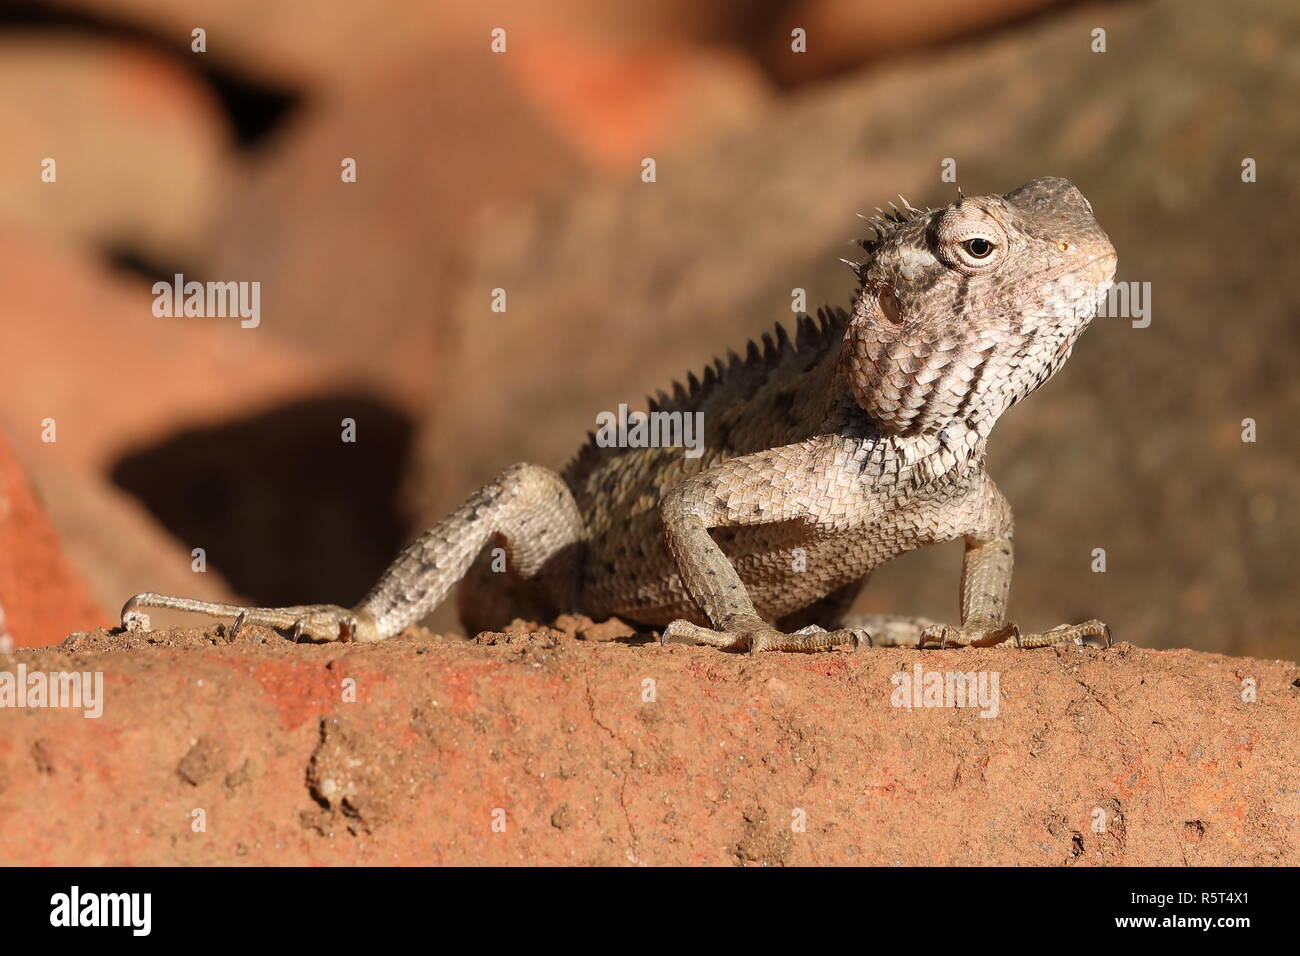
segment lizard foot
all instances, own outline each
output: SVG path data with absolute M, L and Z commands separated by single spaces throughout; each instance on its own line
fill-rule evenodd
M 205 614 L 216 617 L 233 617 L 234 621 L 229 633 L 229 640 L 234 642 L 240 628 L 247 624 L 261 625 L 290 632 L 294 640 L 361 642 L 373 642 L 381 639 L 375 622 L 367 615 L 359 611 L 331 605 L 312 605 L 271 608 L 247 607 L 146 592 L 131 597 L 122 608 L 121 619 L 122 627 L 127 630 L 150 630 L 150 620 L 142 608 L 155 607 Z
M 998 646 L 1024 648 L 1051 646 L 1085 645 L 1095 640 L 1105 647 L 1113 645 L 1109 626 L 1098 620 L 1090 620 L 1076 625 L 1062 625 L 1040 633 L 1022 634 L 1018 626 L 1013 623 L 992 627 L 977 625 L 955 626 L 937 624 L 924 627 L 917 645 L 918 649 L 933 645 L 939 648 L 974 646 L 981 647 Z
M 848 644 L 856 651 L 863 642 L 872 647 L 872 636 L 863 628 L 847 628 L 829 631 L 812 624 L 788 635 L 766 625 L 727 631 L 719 631 L 697 625 L 685 620 L 676 620 L 669 624 L 661 634 L 660 644 L 675 640 L 687 643 L 702 644 L 725 649 L 749 650 L 751 654 L 766 651 L 811 652 Z

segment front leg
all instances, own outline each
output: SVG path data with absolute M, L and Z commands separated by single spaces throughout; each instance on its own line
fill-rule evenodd
M 1110 628 L 1100 620 L 1090 620 L 1076 625 L 1062 625 L 1040 633 L 1022 634 L 1017 625 L 1008 622 L 1006 615 L 1014 561 L 1011 515 L 1009 507 L 990 479 L 986 479 L 980 499 L 972 511 L 985 519 L 979 532 L 967 536 L 960 587 L 961 627 L 933 623 L 923 629 L 917 646 L 1011 646 L 1026 648 L 1063 644 L 1084 644 L 1090 639 L 1103 640 L 1108 648 L 1111 644 Z
M 166 608 L 236 619 L 232 634 L 243 624 L 258 624 L 291 632 L 296 640 L 372 642 L 392 638 L 433 610 L 465 573 L 474 559 L 489 543 L 497 540 L 506 551 L 509 573 L 543 593 L 559 611 L 574 607 L 585 527 L 572 494 L 559 475 L 535 465 L 521 464 L 511 467 L 473 494 L 460 508 L 422 534 L 399 554 L 356 608 L 322 605 L 275 608 L 245 607 L 153 593 L 138 594 L 129 600 L 122 610 L 122 624 L 127 629 L 148 628 L 147 607 Z
M 659 509 L 665 541 L 686 592 L 712 625 L 710 629 L 685 620 L 672 621 L 663 631 L 662 640 L 676 639 L 731 649 L 798 651 L 815 651 L 843 644 L 857 645 L 871 638 L 864 630 L 848 628 L 829 632 L 812 625 L 794 633 L 783 633 L 760 617 L 734 565 L 709 533 L 708 529 L 815 518 L 807 503 L 818 494 L 811 473 L 819 449 L 811 442 L 728 460 L 703 473 L 685 480 L 664 496 Z

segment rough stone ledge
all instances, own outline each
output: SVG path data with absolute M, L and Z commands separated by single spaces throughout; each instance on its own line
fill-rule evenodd
M 645 645 L 603 625 L 483 635 L 471 642 L 450 642 L 419 631 L 383 645 L 295 645 L 257 627 L 228 644 L 224 629 L 72 635 L 61 647 L 0 654 L 0 672 L 67 670 L 103 672 L 106 704 L 98 720 L 68 709 L 0 708 L 0 862 L 7 864 L 557 864 L 1300 864 L 1300 667 L 1293 663 L 1140 648 L 926 651 L 899 648 L 753 657 L 694 647 Z M 985 719 L 971 709 L 894 707 L 893 674 L 923 671 L 965 671 L 999 679 L 998 713 Z

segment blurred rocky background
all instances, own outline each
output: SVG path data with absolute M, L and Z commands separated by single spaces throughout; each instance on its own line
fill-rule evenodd
M 1011 612 L 1031 629 L 1097 615 L 1132 643 L 1295 658 L 1300 310 L 1300 6 L 1263 0 L 1138 0 L 1093 5 L 1026 0 L 769 0 L 753 3 L 389 0 L 63 0 L 0 6 L 0 640 L 37 645 L 110 619 L 127 595 L 146 588 L 275 604 L 356 601 L 403 542 L 504 466 L 523 459 L 560 468 L 601 411 L 630 403 L 790 315 L 792 289 L 806 289 L 808 306 L 847 302 L 853 279 L 841 263 L 863 213 L 902 194 L 915 204 L 942 205 L 956 194 L 940 173 L 950 159 L 966 193 L 1003 192 L 1036 175 L 1066 175 L 1085 191 L 1120 252 L 1120 281 L 1151 283 L 1151 324 L 1098 319 L 1063 372 L 998 428 L 989 466 L 1017 512 L 1018 563 Z M 960 544 L 908 556 L 875 575 L 863 607 L 954 619 Z M 262 282 L 262 325 L 249 330 L 230 319 L 154 317 L 152 283 L 179 273 L 188 279 Z M 357 420 L 357 443 L 339 441 L 341 419 Z M 341 181 L 343 159 L 356 159 L 357 182 Z M 641 181 L 644 158 L 656 160 L 656 182 Z M 507 311 L 492 311 L 493 289 L 506 290 Z M 1258 440 L 1242 442 L 1243 419 L 1254 420 Z M 45 159 L 56 160 L 57 181 L 42 181 Z

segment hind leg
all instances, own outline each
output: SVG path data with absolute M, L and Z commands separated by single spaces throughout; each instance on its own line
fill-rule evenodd
M 123 609 L 123 626 L 138 626 L 143 607 L 162 607 L 236 618 L 236 622 L 284 628 L 316 640 L 380 641 L 395 635 L 434 610 L 491 540 L 500 541 L 508 571 L 560 607 L 575 605 L 586 529 L 571 493 L 558 474 L 535 465 L 521 464 L 511 467 L 472 495 L 460 508 L 421 535 L 398 555 L 364 599 L 353 609 L 330 605 L 278 608 L 246 608 L 150 593 L 135 595 Z

